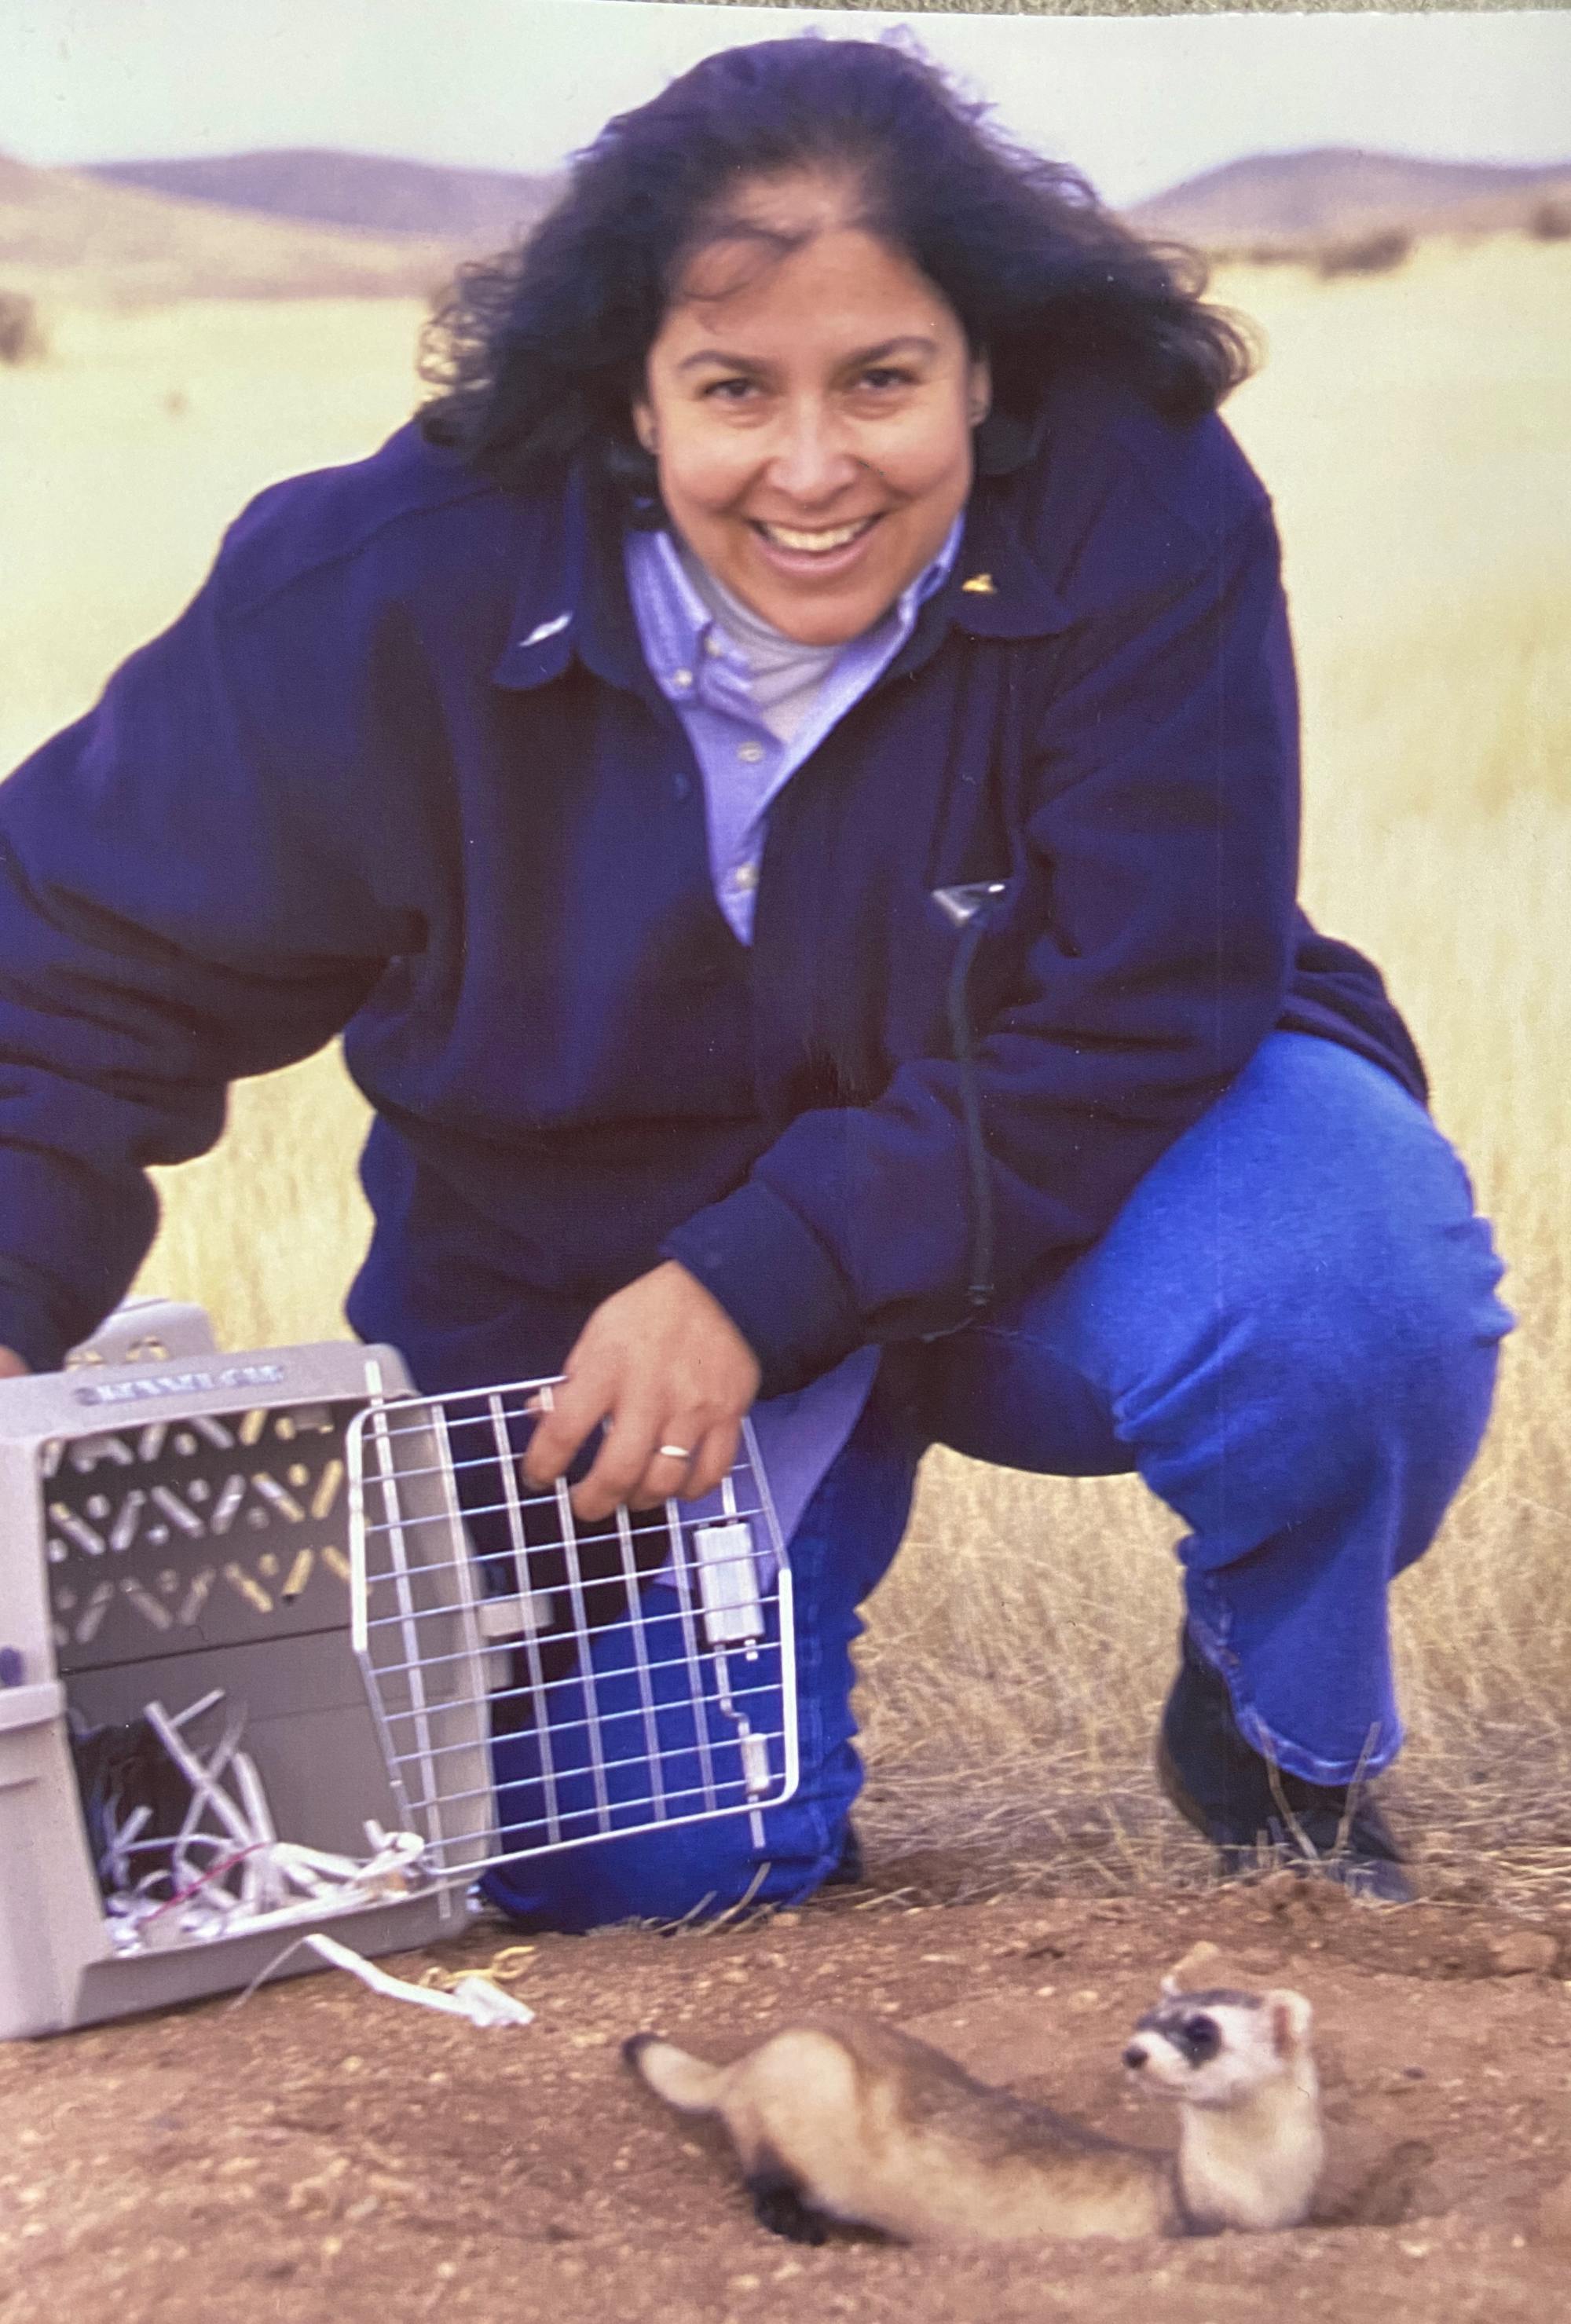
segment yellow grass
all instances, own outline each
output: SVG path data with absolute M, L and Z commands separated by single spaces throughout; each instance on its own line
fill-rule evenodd
M 177 614 L 209 565 L 222 530 L 253 493 L 284 475 L 365 455 L 408 415 L 414 396 L 413 346 L 424 309 L 415 301 L 207 302 L 119 315 L 101 308 L 46 307 L 52 361 L 0 376 L 0 431 L 12 451 L 3 493 L 8 556 L 0 562 L 0 765 L 12 766 L 34 742 L 88 706 L 114 662 Z M 365 1111 L 330 1053 L 270 1082 L 237 1087 L 221 1149 L 168 1179 L 166 1224 L 143 1280 L 209 1306 L 225 1345 L 248 1346 L 342 1333 L 341 1296 L 365 1240 L 367 1217 L 352 1171 Z
M 1398 1628 L 1413 1738 L 1400 1792 L 1433 1856 L 1490 1859 L 1492 1884 L 1522 1896 L 1558 1888 L 1571 1857 L 1565 1565 L 1571 1548 L 1571 1317 L 1566 1254 L 1571 1204 L 1571 978 L 1565 932 L 1571 874 L 1571 247 L 1500 239 L 1468 248 L 1432 244 L 1396 275 L 1324 283 L 1294 269 L 1237 270 L 1217 290 L 1265 327 L 1271 359 L 1230 414 L 1278 500 L 1304 675 L 1308 795 L 1306 881 L 1311 911 L 1382 960 L 1432 1065 L 1437 1117 L 1466 1154 L 1512 1268 L 1508 1292 L 1521 1316 L 1491 1440 L 1437 1551 L 1399 1590 Z M 1015 1478 L 937 1454 L 929 1464 L 910 1541 L 873 1612 L 864 1693 L 872 1764 L 868 1833 L 887 1863 L 946 1850 L 973 1885 L 1123 1881 L 1195 1872 L 1202 1859 L 1157 1804 L 1145 1766 L 1178 1616 L 1170 1517 L 1132 1480 L 1077 1484 Z M 367 450 L 410 407 L 413 305 L 199 306 L 125 316 L 57 309 L 51 364 L 0 377 L 0 428 L 12 455 L 0 594 L 0 759 L 6 762 L 86 704 L 112 660 L 179 609 L 245 494 L 282 474 Z M 331 1057 L 240 1090 L 218 1154 L 165 1178 L 166 1224 L 143 1282 L 204 1300 L 235 1347 L 330 1333 L 365 1235 L 351 1170 L 362 1111 Z

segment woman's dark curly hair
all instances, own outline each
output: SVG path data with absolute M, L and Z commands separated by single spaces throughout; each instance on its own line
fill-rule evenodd
M 733 49 L 709 57 L 642 106 L 613 119 L 574 163 L 568 191 L 521 247 L 498 260 L 467 267 L 426 334 L 421 375 L 437 392 L 420 412 L 422 431 L 508 485 L 525 485 L 592 448 L 647 521 L 659 506 L 654 465 L 633 435 L 630 406 L 643 389 L 646 354 L 696 253 L 739 232 L 728 208 L 742 184 L 809 169 L 845 179 L 855 189 L 857 222 L 905 255 L 947 297 L 974 349 L 991 357 L 994 440 L 1019 439 L 1053 377 L 1077 368 L 1120 379 L 1166 414 L 1184 420 L 1212 410 L 1252 367 L 1249 346 L 1237 322 L 1202 303 L 1205 267 L 1192 253 L 1145 243 L 1101 205 L 1079 173 L 1008 142 L 905 38 L 869 42 L 813 34 Z

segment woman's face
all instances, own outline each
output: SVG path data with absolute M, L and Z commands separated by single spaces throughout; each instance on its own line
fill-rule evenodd
M 841 643 L 869 629 L 934 558 L 967 496 L 972 479 L 971 429 L 987 410 L 987 365 L 971 357 L 960 323 L 941 293 L 904 257 L 846 220 L 852 203 L 844 189 L 813 177 L 759 181 L 736 204 L 759 226 L 811 238 L 782 259 L 728 240 L 698 254 L 648 354 L 645 392 L 633 412 L 641 440 L 655 453 L 665 508 L 689 547 L 711 571 L 762 618 L 802 643 Z

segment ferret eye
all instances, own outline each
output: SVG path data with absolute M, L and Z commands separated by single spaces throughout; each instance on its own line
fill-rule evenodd
M 1214 2056 L 1220 2048 L 1220 2032 L 1214 2019 L 1205 2015 L 1195 2015 L 1185 2021 L 1183 2034 L 1186 2046 L 1196 2061 Z

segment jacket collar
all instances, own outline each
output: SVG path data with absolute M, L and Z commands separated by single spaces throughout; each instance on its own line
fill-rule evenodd
M 931 655 L 950 625 L 980 639 L 1022 640 L 1056 633 L 1070 626 L 1075 616 L 1020 539 L 1016 521 L 1022 496 L 1013 479 L 1033 465 L 1047 441 L 1049 423 L 1046 409 L 1031 418 L 1015 417 L 996 406 L 978 429 L 975 440 L 976 475 L 967 508 L 966 534 L 946 589 L 939 593 L 886 677 L 908 674 Z
M 966 538 L 948 586 L 947 618 L 966 632 L 979 637 L 1021 640 L 1057 632 L 1069 626 L 1075 617 L 1067 603 L 1049 584 L 1040 565 L 1021 539 L 1014 521 L 1013 496 L 998 485 L 982 482 L 969 503 Z
M 535 560 L 515 599 L 508 643 L 492 669 L 493 682 L 513 690 L 531 690 L 560 677 L 575 659 L 608 682 L 664 705 L 645 662 L 625 577 L 621 511 L 607 490 L 592 483 L 580 466 L 572 475 L 557 507 L 555 535 Z M 1068 628 L 1074 616 L 1020 540 L 1011 519 L 1012 494 L 1003 480 L 983 475 L 966 508 L 965 532 L 947 578 L 921 607 L 913 631 L 880 683 L 908 674 L 929 660 L 951 626 L 979 639 L 1023 640 Z
M 582 463 L 576 466 L 541 532 L 546 535 L 514 601 L 509 641 L 492 670 L 493 682 L 513 690 L 531 690 L 560 676 L 575 659 L 609 682 L 663 704 L 645 663 L 627 587 L 622 549 L 623 521 L 610 491 L 588 477 Z
M 981 478 L 967 507 L 966 527 L 959 555 L 943 588 L 923 607 L 913 632 L 878 683 L 883 687 L 914 673 L 934 656 L 951 627 L 979 640 L 1022 641 L 1052 635 L 1070 627 L 1076 616 L 1065 601 L 1052 587 L 1018 535 L 1011 511 L 1012 494 Z

